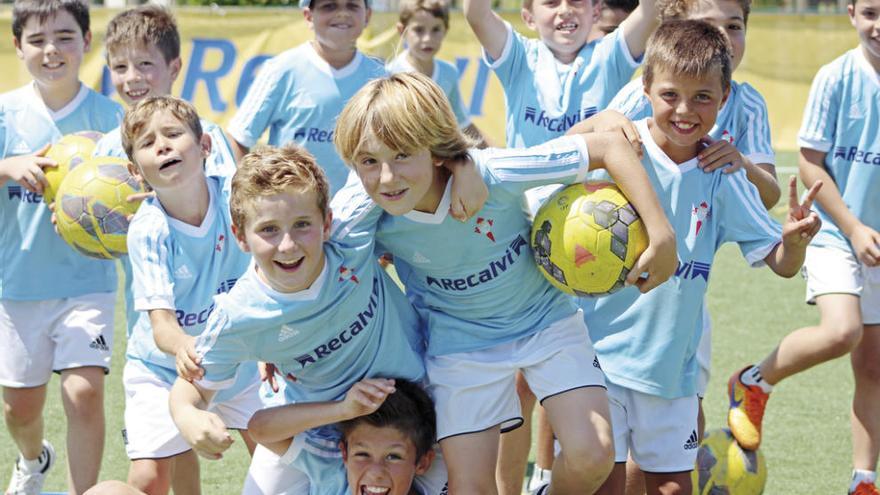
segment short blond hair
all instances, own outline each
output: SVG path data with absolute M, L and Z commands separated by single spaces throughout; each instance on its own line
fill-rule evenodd
M 171 96 L 151 96 L 139 102 L 126 112 L 121 128 L 122 145 L 128 158 L 136 164 L 133 156 L 135 140 L 143 133 L 145 127 L 155 115 L 161 112 L 168 112 L 185 125 L 193 132 L 197 140 L 201 140 L 203 132 L 198 114 L 193 106 L 185 100 Z
M 391 149 L 411 155 L 423 149 L 428 149 L 434 159 L 445 160 L 465 159 L 474 142 L 462 133 L 445 94 L 430 78 L 419 73 L 400 73 L 372 81 L 359 90 L 349 101 L 338 118 L 334 134 L 334 142 L 338 152 L 344 161 L 350 165 L 355 162 L 367 133 L 371 133 Z
M 299 192 L 315 191 L 317 198 L 317 206 L 325 219 L 329 210 L 329 184 L 325 174 L 312 155 L 303 148 L 295 145 L 287 145 L 283 147 L 262 147 L 248 153 L 241 160 L 232 180 L 230 203 L 230 212 L 233 225 L 240 230 L 245 229 L 248 218 L 248 209 L 256 198 L 277 194 L 290 187 Z
M 131 46 L 148 48 L 154 46 L 161 52 L 166 64 L 180 57 L 180 38 L 176 22 L 172 14 L 165 8 L 155 5 L 143 5 L 122 12 L 113 17 L 108 24 L 105 36 L 105 48 L 108 61 L 111 54 L 120 49 Z
M 731 48 L 728 37 L 718 29 L 704 21 L 688 20 L 673 20 L 662 23 L 649 39 L 645 56 L 643 80 L 646 87 L 650 87 L 656 72 L 663 70 L 678 75 L 697 78 L 703 77 L 717 69 L 720 73 L 722 87 L 726 92 L 731 86 Z
M 400 2 L 399 21 L 405 28 L 414 15 L 420 11 L 424 11 L 436 18 L 440 19 L 443 23 L 445 29 L 449 30 L 449 6 L 445 0 L 403 0 Z

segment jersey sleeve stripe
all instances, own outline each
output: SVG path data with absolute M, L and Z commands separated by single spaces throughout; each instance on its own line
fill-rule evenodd
M 264 65 L 249 89 L 245 98 L 238 110 L 231 120 L 227 129 L 230 135 L 239 142 L 248 147 L 254 146 L 262 133 L 256 136 L 252 135 L 250 128 L 262 106 L 270 100 L 271 94 L 278 82 L 278 77 L 281 71 L 275 70 L 272 66 L 272 61 L 268 61 Z
M 756 189 L 748 183 L 744 173 L 736 173 L 729 176 L 731 181 L 732 189 L 739 199 L 740 199 L 746 213 L 754 220 L 754 224 L 762 229 L 770 236 L 779 236 L 781 233 L 777 224 L 770 218 L 761 201 Z
M 520 149 L 495 150 L 495 155 L 488 158 L 486 163 L 496 177 L 501 180 L 514 182 L 551 179 L 564 179 L 573 177 L 578 180 L 582 180 L 589 168 L 589 158 L 587 149 L 581 138 L 576 136 L 563 136 L 547 143 L 524 150 Z
M 768 119 L 765 102 L 755 90 L 748 86 L 742 86 L 743 91 L 742 94 L 747 117 L 748 152 L 761 153 L 771 156 L 774 155 L 771 139 Z

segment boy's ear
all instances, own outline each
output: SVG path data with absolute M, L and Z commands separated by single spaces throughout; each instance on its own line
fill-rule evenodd
M 402 22 L 397 22 L 396 25 L 397 30 L 399 35 L 403 35 L 405 31 L 405 27 Z
M 328 210 L 324 220 L 323 231 L 323 239 L 326 243 L 330 238 L 330 234 L 332 225 L 333 214 L 332 216 L 332 210 Z
M 143 184 L 143 179 L 139 167 L 129 160 L 127 166 L 130 174 L 134 178 Z
M 234 236 L 239 247 L 242 251 L 246 253 L 250 252 L 249 248 L 244 236 L 244 232 L 240 229 L 233 223 L 231 227 Z
M 724 93 L 721 104 L 719 108 L 719 109 L 725 105 L 730 95 L 730 87 L 728 87 Z
M 368 24 L 371 18 L 372 10 L 369 6 L 367 8 L 366 6 L 366 11 L 365 26 Z
M 430 468 L 432 464 L 435 457 L 435 453 L 433 449 L 429 449 L 416 463 L 415 475 L 421 475 L 427 472 Z
M 168 64 L 171 74 L 171 79 L 172 83 L 176 80 L 180 72 L 182 64 L 180 57 L 177 57 L 169 62 Z
M 211 137 L 207 133 L 203 133 L 200 139 L 200 147 L 203 157 L 203 158 L 207 158 L 210 154 L 212 149 L 212 142 Z
M 13 44 L 15 48 L 16 54 L 17 55 L 19 59 L 23 59 L 24 57 L 21 47 L 21 40 L 14 36 L 13 37 Z
M 312 17 L 312 13 L 310 7 L 305 7 L 303 10 L 303 16 L 309 27 L 309 29 L 314 30 L 313 20 Z
M 593 23 L 598 22 L 601 17 L 602 7 L 603 9 L 604 2 L 600 0 L 593 0 L 593 10 L 594 8 L 593 17 Z
M 521 16 L 523 20 L 527 27 L 534 31 L 536 29 L 532 13 L 530 9 L 523 7 L 521 10 Z
M 84 42 L 84 52 L 88 52 L 90 49 L 92 35 L 90 30 L 85 32 L 83 36 Z
M 342 456 L 343 463 L 347 463 L 348 459 L 347 445 L 346 445 L 345 441 L 340 441 L 338 445 L 339 448 Z

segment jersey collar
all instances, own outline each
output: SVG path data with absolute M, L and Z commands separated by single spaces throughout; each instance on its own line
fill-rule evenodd
M 256 272 L 256 266 L 253 260 L 248 270 L 253 276 L 259 288 L 267 295 L 274 300 L 291 302 L 302 301 L 312 301 L 317 300 L 323 288 L 328 277 L 329 254 L 325 246 L 324 252 L 325 256 L 325 261 L 321 272 L 311 286 L 307 289 L 292 293 L 283 293 L 274 289 L 264 282 Z
M 675 163 L 659 146 L 654 140 L 649 129 L 648 124 L 649 117 L 635 122 L 641 136 L 647 159 L 656 162 L 666 169 L 677 174 L 683 174 L 688 172 L 697 168 L 698 158 L 696 157 L 680 164 Z
M 321 71 L 329 75 L 335 79 L 341 79 L 349 76 L 356 72 L 362 61 L 364 56 L 359 50 L 355 50 L 355 56 L 349 64 L 339 69 L 333 67 L 318 54 L 311 42 L 306 42 L 307 50 L 307 55 L 314 66 Z
M 408 219 L 419 223 L 432 224 L 441 224 L 447 218 L 451 201 L 451 189 L 452 179 L 450 178 L 447 182 L 443 195 L 434 213 L 430 213 L 413 210 L 403 215 Z

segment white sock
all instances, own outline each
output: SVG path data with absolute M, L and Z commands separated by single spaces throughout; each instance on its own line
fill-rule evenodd
M 876 480 L 876 472 L 874 471 L 854 469 L 853 472 L 851 485 L 849 490 L 851 494 L 861 482 L 866 482 L 873 484 Z
M 536 466 L 533 471 L 532 477 L 542 482 L 549 482 L 551 479 L 552 473 L 551 469 L 543 469 Z
M 31 460 L 26 460 L 21 454 L 19 457 L 19 465 L 21 470 L 28 473 L 32 473 L 37 472 L 43 468 L 43 464 L 38 455 L 38 458 Z
M 766 381 L 761 374 L 760 369 L 757 365 L 753 365 L 742 372 L 740 378 L 742 382 L 747 385 L 757 385 L 763 392 L 768 394 L 773 390 L 773 386 Z

